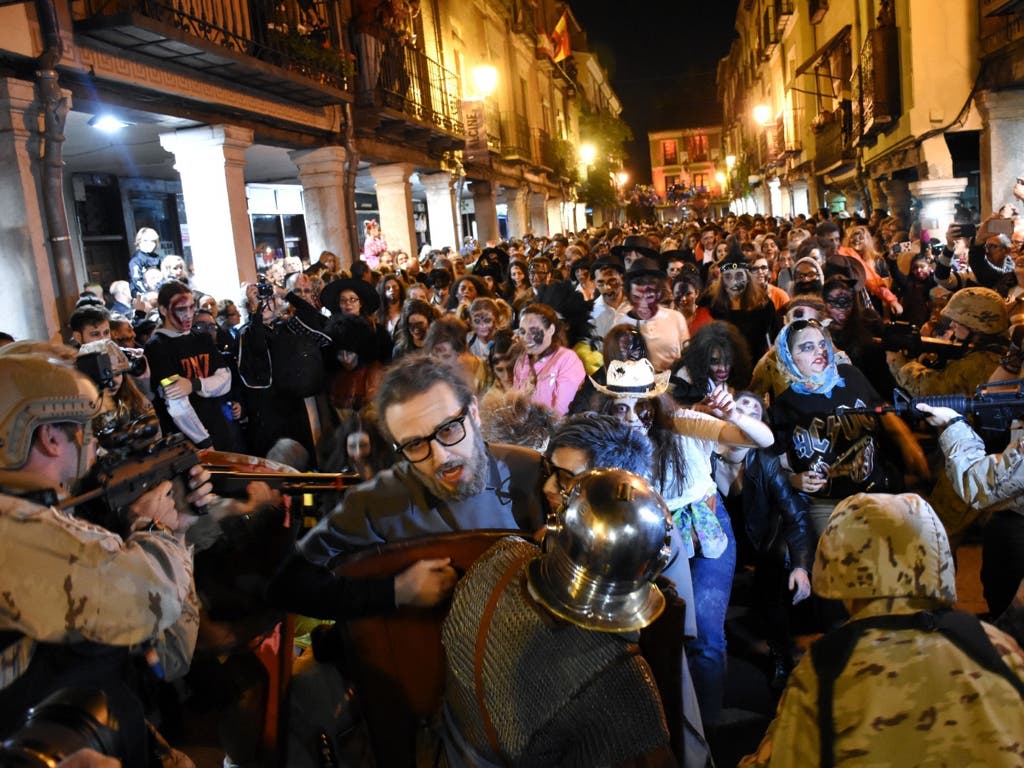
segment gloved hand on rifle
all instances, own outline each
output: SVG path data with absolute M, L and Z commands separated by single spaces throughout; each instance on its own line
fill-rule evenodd
M 916 403 L 916 409 L 924 415 L 927 422 L 930 426 L 940 430 L 947 426 L 952 420 L 963 415 L 955 410 L 947 407 L 929 405 L 924 403 Z

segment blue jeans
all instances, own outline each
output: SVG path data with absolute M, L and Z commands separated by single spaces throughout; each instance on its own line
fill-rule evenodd
M 697 555 L 690 560 L 690 566 L 694 596 L 694 609 L 697 626 L 697 637 L 687 647 L 689 664 L 705 729 L 717 726 L 722 706 L 725 685 L 726 665 L 726 640 L 724 627 L 736 562 L 736 542 L 728 514 L 721 496 L 717 494 L 715 514 L 729 541 L 726 550 L 716 560 Z

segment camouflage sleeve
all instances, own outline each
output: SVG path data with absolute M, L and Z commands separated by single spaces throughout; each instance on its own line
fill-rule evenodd
M 1013 441 L 1002 454 L 986 454 L 983 442 L 966 422 L 957 422 L 945 429 L 939 437 L 939 445 L 946 457 L 946 473 L 957 495 L 973 508 L 984 509 L 1024 497 L 1024 454 L 1019 441 Z
M 999 356 L 986 353 L 968 355 L 958 360 L 951 360 L 942 368 L 932 369 L 916 361 L 909 362 L 891 371 L 898 385 L 917 397 L 946 394 L 971 394 L 979 382 L 979 371 L 984 375 L 982 381 L 999 366 Z
M 85 522 L 53 508 L 17 502 L 13 515 L 9 504 L 0 509 L 0 560 L 7 576 L 0 608 L 0 625 L 45 642 L 69 642 L 85 640 L 114 645 L 135 645 L 155 637 L 177 622 L 192 591 L 192 563 L 190 551 L 173 535 L 160 532 L 137 532 L 125 540 L 107 530 Z
M 792 673 L 788 684 L 779 702 L 776 714 L 757 750 L 740 761 L 739 768 L 755 768 L 771 766 L 817 765 L 820 750 L 817 721 L 817 680 L 809 653 L 807 653 Z
M 199 600 L 193 586 L 184 602 L 178 620 L 166 630 L 156 637 L 153 646 L 159 657 L 163 669 L 164 679 L 170 681 L 183 677 L 189 670 L 198 637 L 199 619 Z

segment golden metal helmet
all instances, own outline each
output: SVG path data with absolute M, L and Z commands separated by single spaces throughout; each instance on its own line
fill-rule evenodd
M 101 401 L 97 388 L 86 376 L 69 364 L 39 354 L 2 354 L 0 358 L 0 469 L 17 469 L 27 461 L 32 437 L 38 426 L 49 423 L 86 423 L 99 412 Z
M 626 632 L 640 629 L 655 620 L 664 608 L 665 599 L 653 582 L 670 558 L 669 534 L 672 526 L 669 510 L 662 499 L 643 478 L 624 469 L 593 469 L 578 477 L 566 501 L 549 524 L 544 555 L 530 563 L 527 570 L 528 585 L 532 596 L 555 615 L 586 629 L 609 632 Z

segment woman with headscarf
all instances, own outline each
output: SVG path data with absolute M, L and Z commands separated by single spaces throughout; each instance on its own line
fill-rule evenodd
M 790 472 L 790 485 L 811 497 L 810 519 L 815 538 L 820 535 L 836 502 L 856 492 L 899 492 L 906 485 L 903 474 L 889 459 L 886 443 L 891 442 L 900 453 L 908 475 L 927 478 L 928 470 L 923 452 L 904 423 L 893 414 L 867 415 L 845 415 L 844 409 L 879 406 L 883 401 L 859 369 L 851 365 L 837 363 L 836 352 L 827 330 L 816 320 L 798 320 L 782 328 L 776 343 L 777 367 L 788 386 L 776 399 L 772 407 L 777 451 L 785 453 L 784 467 Z

